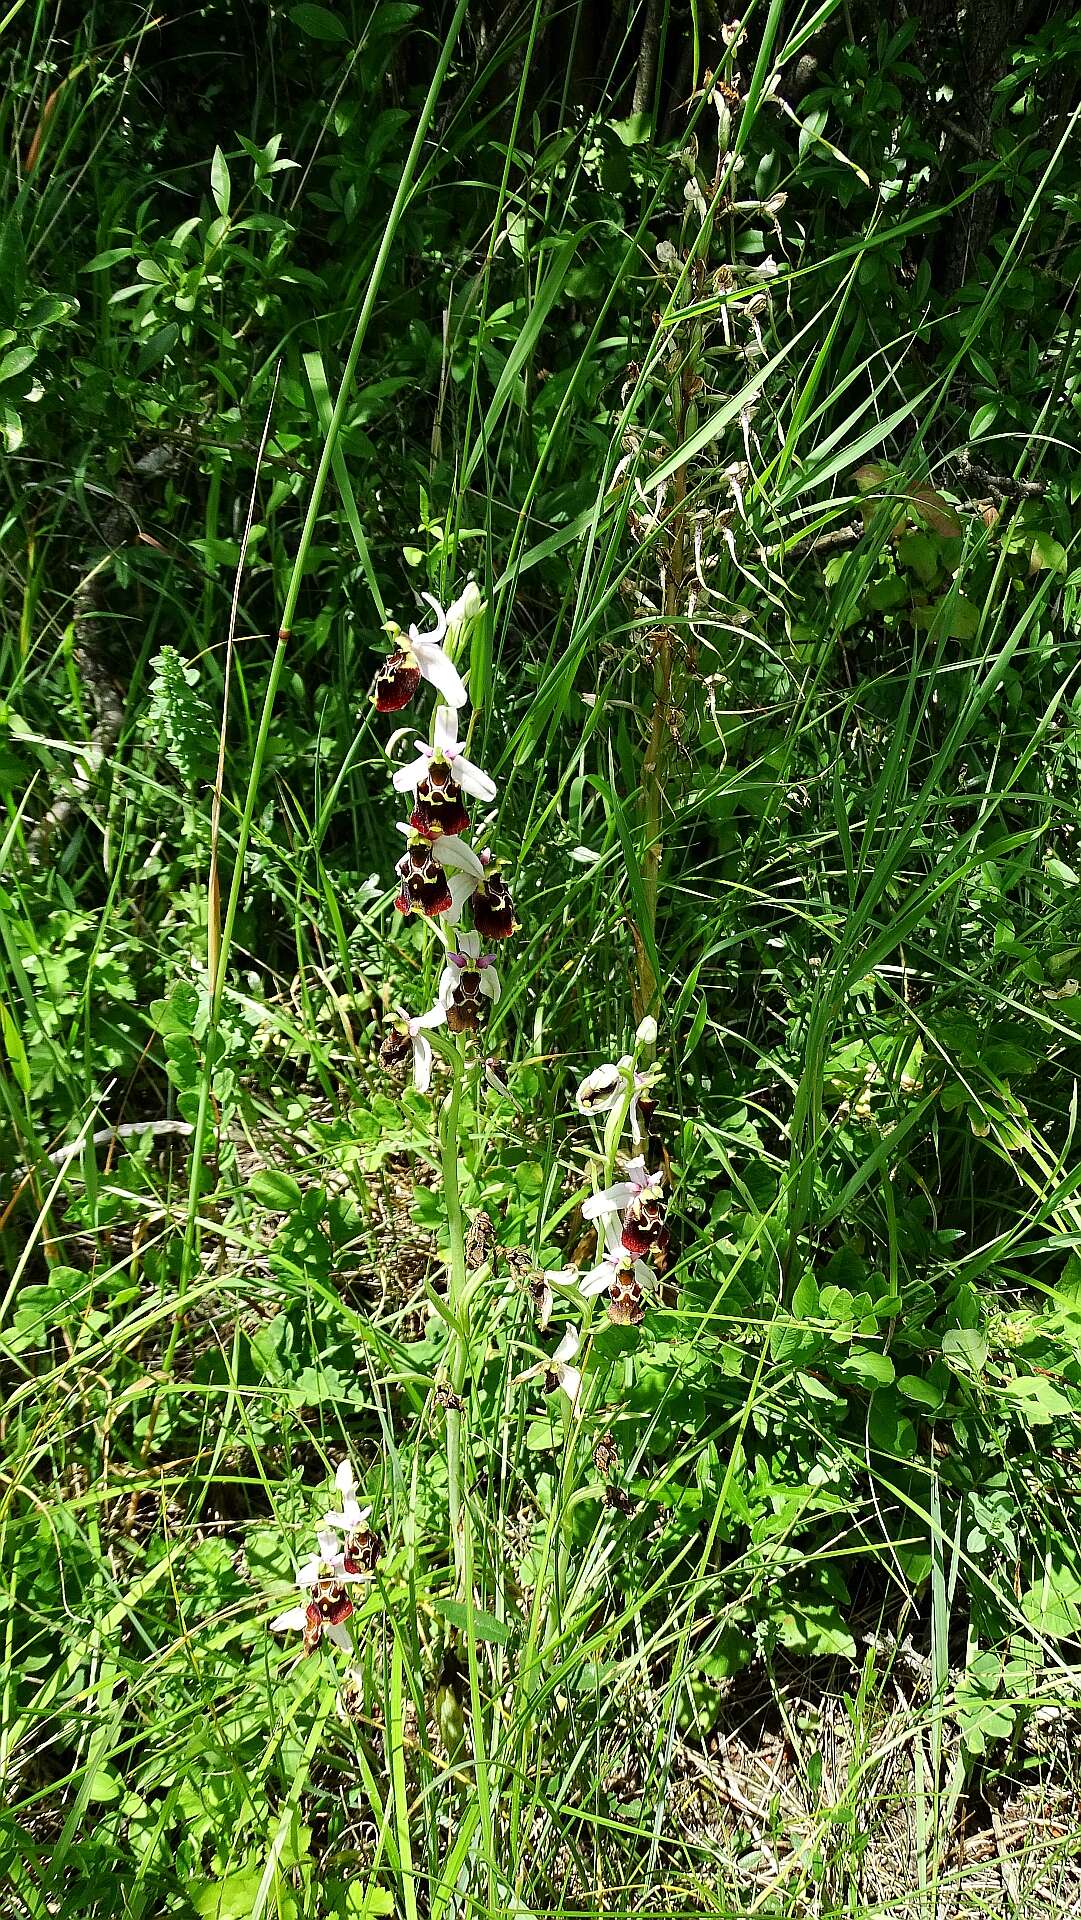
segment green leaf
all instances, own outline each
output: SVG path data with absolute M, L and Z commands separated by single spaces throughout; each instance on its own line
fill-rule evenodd
M 931 1382 L 912 1374 L 906 1374 L 899 1377 L 897 1382 L 898 1390 L 915 1403 L 932 1411 L 936 1410 L 942 1405 L 944 1398 L 942 1390 Z
M 129 247 L 114 247 L 103 251 L 93 257 L 86 265 L 85 272 L 96 272 L 103 271 L 114 265 L 131 258 L 133 254 L 133 249 Z
M 895 1375 L 894 1364 L 888 1355 L 877 1351 L 855 1349 L 846 1356 L 840 1369 L 843 1375 L 872 1390 L 879 1386 L 887 1386 L 893 1383 Z
M 802 1321 L 818 1318 L 820 1310 L 820 1299 L 818 1286 L 813 1272 L 809 1270 L 802 1275 L 793 1295 L 792 1304 L 793 1316 Z
M 292 1177 L 277 1169 L 267 1168 L 256 1173 L 249 1183 L 248 1192 L 257 1203 L 270 1209 L 289 1212 L 297 1211 L 302 1203 L 302 1190 Z
M 1081 1578 L 1071 1568 L 1049 1561 L 1045 1566 L 1043 1578 L 1029 1586 L 1022 1599 L 1022 1609 L 1026 1618 L 1037 1631 L 1055 1638 L 1064 1638 L 1077 1634 L 1081 1626 Z
M 969 431 L 969 437 L 974 440 L 982 436 L 994 423 L 998 416 L 999 408 L 997 402 L 988 402 L 978 409 L 972 420 Z
M 224 217 L 229 213 L 231 186 L 229 170 L 220 146 L 215 148 L 211 166 L 211 188 L 214 201 L 220 215 Z
M 855 1640 L 845 1625 L 839 1608 L 832 1603 L 800 1602 L 778 1617 L 778 1639 L 783 1647 L 809 1658 L 841 1657 L 854 1660 L 856 1652 Z
M 1045 1425 L 1055 1419 L 1075 1415 L 1074 1403 L 1050 1381 L 1041 1375 L 1027 1375 L 1007 1382 L 1003 1392 L 1014 1404 L 1017 1410 L 1030 1426 Z
M 33 363 L 36 356 L 36 349 L 30 346 L 15 347 L 0 359 L 0 382 L 13 378 L 25 372 Z
M 314 39 L 329 43 L 348 43 L 350 36 L 344 24 L 326 7 L 316 4 L 299 4 L 290 9 L 289 18 L 302 34 Z
M 955 1328 L 947 1331 L 942 1338 L 942 1356 L 954 1371 L 966 1375 L 979 1374 L 987 1361 L 988 1343 L 984 1335 L 974 1330 Z
M 1039 530 L 1034 535 L 1030 552 L 1030 570 L 1034 572 L 1047 570 L 1063 576 L 1067 570 L 1067 555 L 1065 549 L 1045 531 Z
M 510 1627 L 493 1615 L 480 1608 L 469 1609 L 465 1603 L 449 1598 L 438 1598 L 433 1603 L 435 1611 L 463 1634 L 467 1634 L 471 1617 L 475 1636 L 478 1640 L 504 1645 L 509 1642 L 511 1635 Z

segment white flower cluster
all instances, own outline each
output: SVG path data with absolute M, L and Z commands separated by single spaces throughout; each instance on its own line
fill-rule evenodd
M 304 1654 L 314 1652 L 324 1638 L 347 1653 L 353 1650 L 351 1635 L 345 1624 L 354 1611 L 351 1589 L 370 1580 L 379 1557 L 380 1543 L 370 1524 L 370 1508 L 360 1506 L 356 1498 L 356 1479 L 351 1464 L 346 1460 L 339 1465 L 335 1478 L 342 1506 L 327 1513 L 317 1533 L 317 1549 L 298 1570 L 296 1583 L 303 1600 L 279 1615 L 270 1624 L 272 1631 L 301 1631 Z
M 585 1274 L 574 1268 L 546 1272 L 536 1293 L 541 1329 L 547 1325 L 555 1290 L 569 1290 L 588 1301 L 604 1295 L 610 1322 L 631 1327 L 641 1323 L 660 1276 L 668 1269 L 671 1248 L 662 1172 L 648 1172 L 643 1152 L 625 1161 L 622 1178 L 591 1196 L 583 1205 L 583 1217 L 596 1225 L 601 1258 Z M 577 1088 L 576 1106 L 584 1115 L 611 1115 L 618 1134 L 628 1120 L 634 1146 L 643 1147 L 642 1110 L 657 1076 L 655 1069 L 639 1069 L 636 1056 L 626 1055 L 593 1071 Z M 581 1344 L 581 1332 L 569 1327 L 554 1355 L 517 1376 L 519 1381 L 543 1375 L 545 1392 L 564 1391 L 573 1409 L 577 1408 L 583 1374 L 574 1363 Z M 638 1030 L 638 1043 L 652 1046 L 656 1036 L 655 1022 L 648 1021 Z
M 391 622 L 388 629 L 393 649 L 375 676 L 370 696 L 378 712 L 398 712 L 412 700 L 422 680 L 432 684 L 444 702 L 436 708 L 431 740 L 414 738 L 414 757 L 393 774 L 394 791 L 412 796 L 411 816 L 397 825 L 408 843 L 396 867 L 398 893 L 394 904 L 405 916 L 418 911 L 435 926 L 448 951 L 434 1005 L 420 1016 L 403 1016 L 381 1055 L 389 1065 L 403 1044 L 412 1042 L 415 1086 L 424 1093 L 430 1086 L 434 1058 L 428 1032 L 444 1024 L 454 1033 L 481 1031 L 501 990 L 494 955 L 483 948 L 510 937 L 516 930 L 513 900 L 488 847 L 477 850 L 462 837 L 471 828 L 467 799 L 487 804 L 497 797 L 495 781 L 468 757 L 458 720 L 469 699 L 465 684 L 451 656 L 466 626 L 482 617 L 486 606 L 472 581 L 445 612 L 432 595 L 424 595 L 435 615 L 434 631 L 423 635 L 412 625 L 407 636 Z M 462 931 L 461 920 L 468 905 L 474 925 Z

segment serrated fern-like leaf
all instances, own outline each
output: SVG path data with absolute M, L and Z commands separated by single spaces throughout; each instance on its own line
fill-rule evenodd
M 152 663 L 152 677 L 145 725 L 148 735 L 155 738 L 187 786 L 195 787 L 211 778 L 217 726 L 209 705 L 200 691 L 198 670 L 183 660 L 175 648 L 166 646 L 156 655 Z

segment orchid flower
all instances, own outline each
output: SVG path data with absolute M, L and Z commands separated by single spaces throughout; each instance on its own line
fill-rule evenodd
M 394 772 L 392 784 L 397 792 L 415 791 L 430 773 L 434 763 L 446 765 L 457 787 L 474 798 L 488 803 L 496 798 L 496 784 L 488 775 L 465 755 L 458 737 L 456 712 L 450 706 L 440 706 L 436 713 L 433 745 L 417 737 L 414 742 L 418 757 Z
M 341 1510 L 327 1512 L 325 1526 L 343 1534 L 342 1563 L 346 1574 L 353 1579 L 363 1578 L 372 1572 L 379 1557 L 380 1543 L 378 1537 L 369 1524 L 371 1507 L 361 1508 L 355 1496 L 357 1484 L 351 1463 L 344 1459 L 336 1471 L 336 1486 L 342 1498 Z
M 587 1274 L 578 1281 L 579 1290 L 584 1298 L 591 1299 L 605 1294 L 609 1317 L 615 1324 L 638 1325 L 644 1317 L 646 1300 L 655 1275 L 642 1260 L 628 1253 L 621 1243 L 618 1222 L 610 1219 L 605 1227 L 606 1247 L 605 1257 Z
M 636 1071 L 632 1055 L 623 1055 L 617 1063 L 606 1063 L 592 1071 L 578 1086 L 574 1101 L 579 1112 L 590 1115 L 607 1113 L 616 1108 L 630 1085 L 632 1092 L 628 1111 L 633 1144 L 640 1145 L 643 1138 L 639 1115 L 639 1101 L 653 1085 L 655 1074 L 651 1071 Z
M 351 1532 L 366 1522 L 370 1514 L 370 1508 L 361 1508 L 355 1497 L 357 1484 L 352 1464 L 347 1460 L 343 1460 L 336 1471 L 335 1480 L 336 1489 L 342 1498 L 342 1509 L 328 1512 L 325 1517 L 325 1526 L 336 1531 Z
M 471 974 L 479 974 L 478 993 L 494 1002 L 498 999 L 501 990 L 493 956 L 481 953 L 480 933 L 467 931 L 457 934 L 458 951 L 448 953 L 448 963 L 440 977 L 438 999 L 449 1009 L 462 989 L 463 983 Z
M 622 1211 L 633 1203 L 647 1197 L 652 1198 L 659 1195 L 663 1182 L 663 1173 L 649 1174 L 641 1157 L 627 1162 L 625 1179 L 591 1196 L 583 1205 L 583 1216 L 587 1219 L 597 1219 L 603 1215 Z
M 467 623 L 480 617 L 486 609 L 486 602 L 482 599 L 480 591 L 475 580 L 469 579 L 460 596 L 446 609 L 445 620 L 448 633 L 455 637 Z
M 409 840 L 407 852 L 397 864 L 395 870 L 401 884 L 394 904 L 403 914 L 418 910 L 431 917 L 443 913 L 453 906 L 453 896 L 447 878 L 447 870 L 465 872 L 479 881 L 484 872 L 481 862 L 471 848 L 457 835 L 443 833 L 430 840 L 419 833 L 407 822 L 398 822 L 397 827 Z
M 277 1616 L 270 1624 L 270 1631 L 302 1631 L 304 1638 L 304 1653 L 314 1652 L 324 1634 L 333 1644 L 346 1651 L 352 1651 L 352 1640 L 343 1623 L 354 1612 L 347 1588 L 363 1576 L 347 1570 L 335 1532 L 323 1528 L 317 1536 L 318 1550 L 298 1569 L 296 1584 L 305 1600 Z
M 566 1395 L 572 1411 L 576 1411 L 583 1378 L 580 1369 L 571 1364 L 579 1351 L 580 1337 L 577 1329 L 572 1327 L 567 1329 L 562 1340 L 550 1360 L 545 1358 L 516 1377 L 512 1384 L 519 1384 L 538 1376 L 543 1376 L 545 1393 L 550 1394 L 560 1390 Z
M 405 637 L 395 623 L 388 623 L 388 631 L 395 644 L 394 649 L 378 670 L 372 683 L 371 698 L 378 712 L 398 711 L 410 702 L 422 678 L 433 685 L 451 707 L 463 707 L 468 697 L 464 682 L 441 644 L 448 630 L 448 617 L 432 595 L 425 593 L 420 596 L 430 604 L 437 623 L 432 633 L 422 634 L 414 623 Z

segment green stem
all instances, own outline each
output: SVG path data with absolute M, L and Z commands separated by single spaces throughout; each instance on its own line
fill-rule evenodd
M 457 1051 L 453 1063 L 453 1082 L 441 1114 L 441 1162 L 449 1241 L 448 1308 L 455 1329 L 451 1334 L 448 1351 L 448 1372 L 450 1389 L 455 1398 L 460 1396 L 465 1382 L 468 1359 L 468 1303 L 466 1292 L 465 1226 L 460 1194 L 459 1127 L 465 1063 Z M 446 1412 L 449 1525 L 459 1593 L 464 1589 L 465 1569 L 462 1504 L 461 1412 L 452 1405 Z

